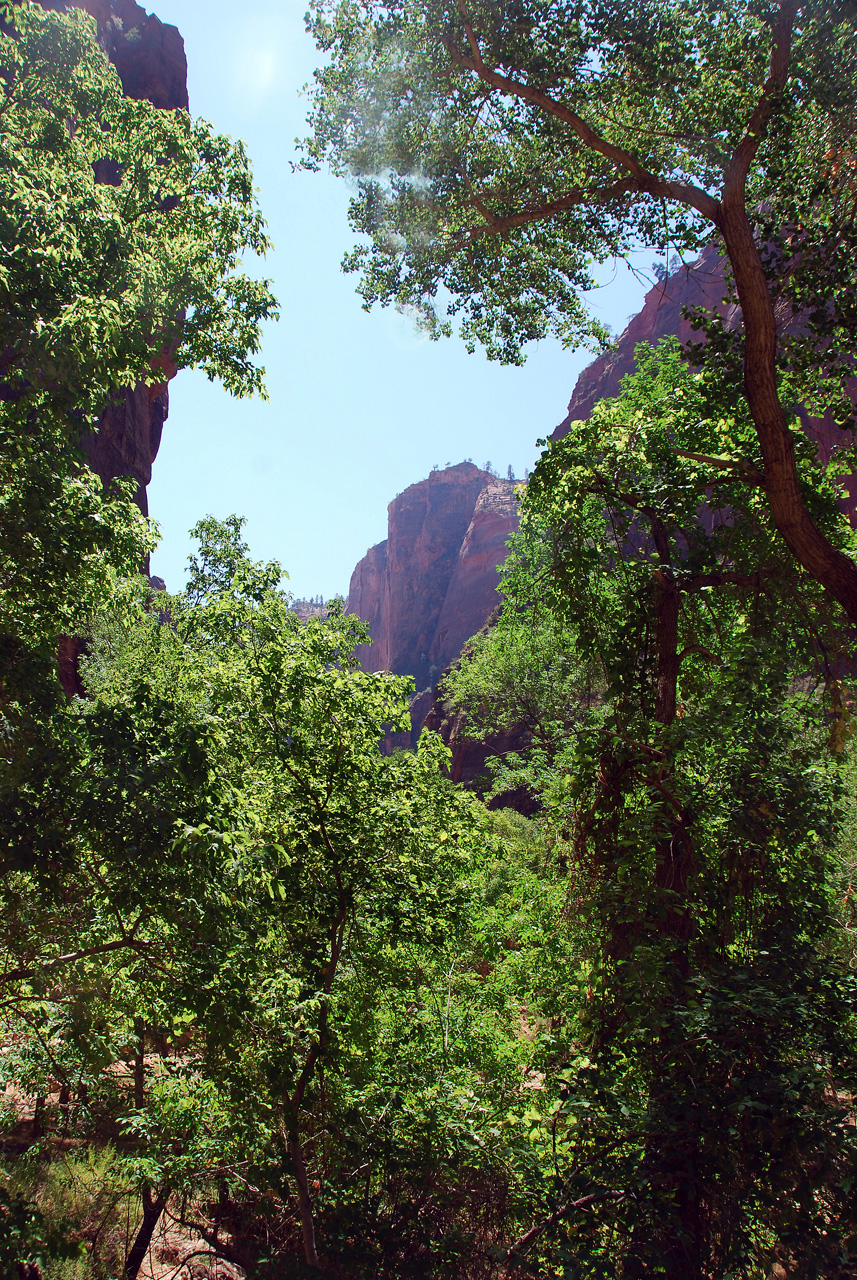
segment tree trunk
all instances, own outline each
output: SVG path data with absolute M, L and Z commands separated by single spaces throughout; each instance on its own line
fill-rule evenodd
M 298 1191 L 298 1199 L 305 1258 L 309 1266 L 319 1269 L 320 1265 L 317 1249 L 311 1199 L 309 1192 L 306 1168 L 298 1135 L 294 1134 L 289 1137 L 288 1145 L 295 1172 L 295 1179 Z
M 166 1203 L 170 1191 L 166 1185 L 154 1196 L 151 1188 L 145 1186 L 142 1193 L 143 1207 L 143 1219 L 132 1246 L 127 1256 L 124 1267 L 124 1280 L 136 1280 L 140 1268 L 150 1246 L 153 1234 Z
M 665 1242 L 664 1253 L 664 1269 L 667 1280 L 706 1280 L 702 1262 L 702 1233 L 700 1217 L 699 1189 L 691 1167 L 688 1176 L 677 1176 L 675 1209 L 681 1225 L 680 1235 L 673 1231 Z M 695 1155 L 695 1143 L 691 1155 Z
M 672 581 L 665 579 L 659 594 L 657 626 L 657 685 L 655 719 L 665 726 L 671 725 L 675 718 L 677 705 L 677 686 L 679 665 L 678 652 L 678 624 L 680 603 L 678 590 Z
M 742 311 L 745 342 L 744 359 L 744 383 L 746 399 L 761 445 L 766 492 L 775 526 L 798 561 L 841 605 L 853 623 L 857 621 L 857 563 L 829 543 L 811 518 L 801 493 L 793 442 L 778 395 L 776 373 L 777 337 L 776 322 L 768 285 L 744 204 L 743 187 L 740 193 L 724 197 L 720 224 Z
M 58 1103 L 61 1119 L 61 1132 L 65 1134 L 68 1128 L 70 1113 L 70 1107 L 71 1089 L 68 1080 L 64 1080 L 61 1085 L 58 1098 Z
M 32 1121 L 32 1141 L 35 1142 L 41 1137 L 43 1132 L 42 1123 L 42 1116 L 45 1100 L 43 1095 L 37 1095 L 35 1100 Z
M 668 1212 L 657 1212 L 654 1220 L 643 1218 L 632 1229 L 630 1244 L 620 1271 L 622 1280 L 647 1280 L 653 1273 L 653 1264 L 660 1264 L 665 1280 L 706 1280 L 710 1273 L 703 1263 L 706 1243 L 696 1169 L 698 1142 L 694 1133 L 683 1142 L 677 1139 L 666 1149 L 654 1138 L 648 1144 L 647 1159 L 653 1180 L 669 1188 L 672 1198 Z M 682 1082 L 667 1077 L 659 1082 L 659 1088 L 653 1093 L 652 1104 L 657 1106 L 667 1090 L 680 1089 Z
M 135 1022 L 135 1034 L 138 1042 L 135 1047 L 134 1068 L 134 1102 L 136 1110 L 142 1110 L 145 1102 L 145 1027 L 143 1021 L 138 1018 Z
M 670 1210 L 661 1223 L 644 1221 L 635 1226 L 622 1274 L 629 1280 L 642 1280 L 651 1273 L 653 1245 L 668 1280 L 704 1280 L 701 1266 L 702 1242 L 698 1187 L 695 1171 L 698 1152 L 696 1135 L 674 1131 L 668 1119 L 672 1103 L 686 1095 L 689 1083 L 686 1078 L 674 1078 L 668 1073 L 665 1079 L 657 1075 L 651 1084 L 649 1106 L 654 1129 L 647 1142 L 647 1161 L 654 1184 L 666 1187 L 671 1198 Z M 693 930 L 693 915 L 686 888 L 694 865 L 694 848 L 684 811 L 678 811 L 655 786 L 652 798 L 663 802 L 668 831 L 657 843 L 655 877 L 655 930 L 670 939 L 670 951 L 663 961 L 672 968 L 679 985 L 667 999 L 671 1015 L 685 999 L 682 988 L 690 967 L 689 943 Z M 657 605 L 657 678 L 656 719 L 665 727 L 673 723 L 677 715 L 677 689 L 680 664 L 678 653 L 678 629 L 681 595 L 670 573 L 660 575 L 661 590 Z M 663 564 L 668 560 L 668 542 L 665 529 L 652 527 Z M 658 782 L 670 788 L 673 767 L 671 758 Z M 670 1051 L 665 1037 L 663 1048 Z

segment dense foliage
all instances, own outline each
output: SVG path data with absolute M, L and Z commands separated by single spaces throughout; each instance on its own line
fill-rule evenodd
M 257 1196 L 282 1197 L 282 1176 L 292 1176 L 308 1259 L 318 1260 L 308 1166 L 333 1184 L 326 1197 L 347 1215 L 352 1164 L 358 1170 L 360 1199 L 396 1149 L 407 1168 L 408 1146 L 437 1139 L 432 1107 L 459 1107 L 461 1040 L 474 1045 L 496 1082 L 495 1110 L 511 1086 L 480 1021 L 505 1018 L 502 1007 L 453 1032 L 454 1008 L 442 1010 L 448 1064 L 440 1079 L 420 1080 L 422 1060 L 401 1061 L 399 1044 L 406 1003 L 431 999 L 442 968 L 449 994 L 466 962 L 465 875 L 474 870 L 475 819 L 442 779 L 435 742 L 416 753 L 383 758 L 377 747 L 385 725 L 406 715 L 405 681 L 355 671 L 352 654 L 365 631 L 341 613 L 303 625 L 277 588 L 278 567 L 250 563 L 238 536 L 239 522 L 201 524 L 202 552 L 185 595 L 158 600 L 159 611 L 118 607 L 97 632 L 87 669 L 88 701 L 68 706 L 53 719 L 53 776 L 42 779 L 38 803 L 18 796 L 30 833 L 50 844 L 50 868 L 7 865 L 3 912 L 5 952 L 18 963 L 3 979 L 18 1045 L 3 1061 L 6 1076 L 43 1095 L 60 1086 L 88 1100 L 78 1125 L 94 1134 L 110 1115 L 116 1135 L 139 1137 L 130 1166 L 154 1205 L 168 1193 L 200 1188 L 251 1162 Z M 294 1223 L 287 1215 L 282 1246 L 293 1245 Z M 425 1034 L 437 1036 L 436 1010 L 429 1011 Z M 223 1196 L 224 1214 L 241 1211 Z
M 841 797 L 837 763 L 852 726 L 842 695 L 842 639 L 822 592 L 784 560 L 753 468 L 751 423 L 709 396 L 711 379 L 691 372 L 670 346 L 639 353 L 640 373 L 542 456 L 525 494 L 523 528 L 506 568 L 504 617 L 447 680 L 448 695 L 487 730 L 497 726 L 494 699 L 507 680 L 533 697 L 531 752 L 500 763 L 497 790 L 525 783 L 543 799 L 549 823 L 568 840 L 570 901 L 587 925 L 588 1006 L 578 1012 L 581 1059 L 566 1080 L 561 1110 L 568 1172 L 556 1253 L 570 1275 L 758 1276 L 776 1264 L 798 1274 L 851 1275 L 855 1226 L 851 1188 L 857 1155 L 850 1118 L 855 1063 L 854 980 L 840 957 L 832 915 L 838 874 L 832 856 Z M 846 546 L 850 535 L 836 507 L 836 486 L 804 445 L 814 517 Z M 522 655 L 550 662 L 565 693 L 562 715 L 552 706 L 553 682 L 532 680 Z
M 94 38 L 95 23 L 79 11 L 58 15 L 25 6 L 15 11 L 15 27 L 0 35 L 0 437 L 4 461 L 0 485 L 0 634 L 10 662 L 23 652 L 52 653 L 59 635 L 74 632 L 96 595 L 109 596 L 112 571 L 143 562 L 150 546 L 149 533 L 120 483 L 107 493 L 80 461 L 77 442 L 93 429 L 116 387 L 162 381 L 165 366 L 200 366 L 239 396 L 262 390 L 262 374 L 250 360 L 259 347 L 259 325 L 275 308 L 267 283 L 249 278 L 239 267 L 242 252 L 264 253 L 267 243 L 243 149 L 181 111 L 160 111 L 147 102 L 128 99 Z
M 271 295 L 239 272 L 238 254 L 266 246 L 242 150 L 185 116 L 126 101 L 82 17 L 22 10 L 2 40 L 0 275 L 2 339 L 0 573 L 0 1275 L 17 1280 L 135 1280 L 152 1252 L 176 1271 L 205 1253 L 234 1275 L 364 1277 L 745 1280 L 790 1275 L 853 1278 L 857 1265 L 855 1093 L 854 838 L 850 635 L 822 575 L 796 565 L 771 495 L 769 445 L 740 376 L 741 335 L 710 322 L 705 360 L 692 367 L 671 343 L 638 352 L 639 373 L 544 454 L 522 498 L 523 522 L 505 570 L 503 613 L 446 679 L 445 694 L 475 732 L 528 728 L 530 747 L 493 764 L 497 796 L 526 786 L 540 807 L 536 819 L 488 809 L 445 779 L 446 748 L 426 734 L 415 752 L 380 753 L 385 733 L 407 726 L 409 681 L 355 665 L 366 628 L 337 601 L 303 623 L 291 607 L 278 564 L 252 561 L 237 518 L 200 520 L 185 590 L 170 596 L 136 575 L 153 536 L 121 482 L 103 492 L 76 448 L 117 384 L 160 379 L 162 360 L 200 365 L 238 394 L 262 387 L 251 361 Z M 359 173 L 368 296 L 420 304 L 442 284 L 468 313 L 469 332 L 506 357 L 552 324 L 572 339 L 586 327 L 576 296 L 590 256 L 665 237 L 699 245 L 704 208 L 660 222 L 694 183 L 708 193 L 768 98 L 740 199 L 766 199 L 765 281 L 803 315 L 818 262 L 847 283 L 849 234 L 833 208 L 847 195 L 852 24 L 844 7 L 753 6 L 395 4 L 318 5 L 312 22 L 333 59 L 318 79 L 315 152 Z M 801 506 L 828 550 L 852 564 L 855 538 L 841 511 L 837 467 L 820 464 L 791 407 L 808 396 L 813 359 L 820 397 L 839 379 L 851 296 L 840 290 L 782 345 L 774 390 L 801 479 Z M 57 642 L 74 632 L 85 637 L 84 698 L 66 698 L 58 681 Z M 532 93 L 617 131 L 616 155 L 559 131 L 557 113 Z M 610 175 L 629 139 L 668 191 Z M 788 19 L 803 77 L 766 85 Z M 609 184 L 595 212 L 576 194 Z

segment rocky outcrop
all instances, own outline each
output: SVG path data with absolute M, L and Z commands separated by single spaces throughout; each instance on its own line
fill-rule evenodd
M 65 0 L 38 0 L 44 9 L 66 10 L 73 7 L 83 9 L 97 20 L 99 42 L 120 76 L 125 95 L 139 100 L 147 99 L 160 109 L 188 109 L 187 67 L 182 37 L 176 28 L 147 13 L 135 0 L 75 0 L 73 5 Z M 137 482 L 136 500 L 143 511 L 147 513 L 146 488 L 151 479 L 152 465 L 159 448 L 163 426 L 169 411 L 168 383 L 177 370 L 167 354 L 156 360 L 163 372 L 163 381 L 147 386 L 142 384 L 118 391 L 101 418 L 97 431 L 81 442 L 89 464 L 105 483 L 118 476 L 132 476 Z M 99 180 L 110 181 L 111 174 L 97 174 Z
M 456 559 L 451 579 L 446 592 L 429 653 L 430 671 L 444 670 L 461 651 L 466 642 L 484 623 L 497 604 L 498 567 L 506 559 L 508 538 L 520 523 L 514 482 L 493 479 L 480 493 Z
M 148 386 L 141 384 L 118 392 L 100 419 L 97 431 L 81 441 L 89 465 L 105 484 L 115 477 L 131 475 L 137 482 L 135 500 L 144 514 L 148 514 L 146 486 L 151 482 L 153 462 L 158 452 L 164 423 L 169 413 L 169 396 L 166 382 Z
M 438 471 L 402 492 L 388 507 L 388 538 L 368 551 L 354 570 L 349 588 L 348 608 L 371 626 L 372 645 L 362 646 L 357 654 L 366 670 L 387 670 L 413 676 L 418 691 L 430 689 L 470 636 L 480 629 L 496 604 L 497 567 L 506 558 L 505 542 L 519 522 L 513 482 L 500 479 L 468 462 Z
M 384 670 L 384 657 L 391 651 L 390 631 L 395 629 L 390 614 L 389 592 L 386 588 L 385 577 L 388 539 L 369 549 L 352 573 L 348 596 L 348 611 L 357 614 L 369 627 L 373 640 L 370 646 L 361 645 L 358 649 L 358 657 L 366 670 Z M 388 508 L 388 530 L 392 523 L 391 504 Z
M 299 617 L 302 622 L 306 622 L 312 619 L 324 619 L 327 615 L 329 601 L 327 605 L 321 596 L 310 599 L 302 598 L 293 599 L 289 608 Z
M 422 727 L 439 733 L 451 750 L 449 775 L 453 781 L 482 795 L 487 791 L 492 782 L 487 763 L 488 758 L 526 750 L 533 741 L 529 732 L 522 724 L 481 741 L 467 735 L 463 714 L 448 711 L 435 687 L 427 703 L 427 710 L 423 711 Z M 529 816 L 538 811 L 540 805 L 524 787 L 496 796 L 489 804 L 490 808 L 509 807 Z
M 146 99 L 162 109 L 188 108 L 187 67 L 183 41 L 176 26 L 162 23 L 156 15 L 149 14 L 133 0 L 55 0 L 37 0 L 43 9 L 65 11 L 75 7 L 89 13 L 97 21 L 99 42 L 118 73 L 126 96 L 140 100 Z

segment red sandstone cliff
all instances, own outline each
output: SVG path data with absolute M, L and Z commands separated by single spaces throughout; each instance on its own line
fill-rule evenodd
M 139 100 L 147 99 L 157 107 L 167 109 L 188 108 L 187 69 L 183 40 L 177 28 L 163 23 L 154 15 L 149 14 L 133 0 L 37 0 L 43 9 L 66 11 L 72 8 L 84 10 L 97 20 L 99 42 L 120 76 L 126 96 Z
M 581 372 L 575 385 L 566 416 L 553 433 L 554 440 L 567 434 L 569 422 L 587 419 L 600 399 L 618 394 L 622 378 L 635 371 L 634 349 L 639 342 L 655 343 L 667 335 L 676 335 L 683 343 L 695 336 L 689 322 L 683 316 L 683 307 L 723 311 L 724 261 L 713 247 L 708 247 L 691 266 L 682 267 L 650 290 L 639 313 L 633 317 L 614 346 L 598 357 Z
M 505 559 L 507 538 L 518 525 L 514 483 L 496 477 L 468 462 L 436 472 L 403 492 L 388 506 L 388 538 L 369 551 L 353 571 L 347 607 L 370 625 L 372 645 L 361 647 L 359 657 L 367 670 L 386 670 L 414 676 L 417 690 L 430 690 L 446 667 L 458 656 L 465 641 L 483 625 L 496 604 L 497 567 Z
M 481 628 L 496 603 L 497 566 L 505 557 L 505 540 L 517 524 L 517 507 L 511 486 L 468 464 L 460 464 L 407 489 L 389 506 L 389 539 L 370 550 L 353 573 L 348 606 L 370 624 L 375 643 L 363 653 L 364 665 L 370 670 L 387 669 L 415 676 L 418 692 L 412 702 L 413 743 L 423 725 L 440 731 L 452 749 L 451 773 L 455 780 L 470 785 L 485 773 L 485 756 L 519 749 L 524 743 L 519 730 L 484 745 L 464 738 L 460 717 L 448 717 L 434 687 L 442 671 L 457 658 L 468 638 Z M 712 246 L 691 266 L 682 267 L 647 293 L 642 310 L 634 316 L 613 348 L 593 361 L 578 377 L 566 417 L 554 433 L 556 440 L 567 434 L 569 422 L 589 417 L 599 399 L 618 394 L 622 378 L 635 371 L 635 345 L 675 334 L 684 343 L 695 336 L 683 308 L 702 308 L 724 312 L 729 327 L 739 323 L 738 309 L 724 305 L 724 263 Z M 833 422 L 805 417 L 805 426 L 825 460 L 844 440 Z M 852 476 L 845 481 L 855 497 L 842 503 L 855 519 L 857 484 Z M 526 797 L 516 797 L 512 803 L 526 811 Z M 786 315 L 780 319 L 784 328 L 795 321 Z M 408 745 L 400 738 L 387 745 Z
M 459 655 L 466 642 L 483 625 L 497 604 L 498 567 L 506 559 L 508 538 L 519 524 L 518 504 L 512 482 L 493 478 L 479 494 L 446 591 L 429 653 L 431 669 L 441 672 Z

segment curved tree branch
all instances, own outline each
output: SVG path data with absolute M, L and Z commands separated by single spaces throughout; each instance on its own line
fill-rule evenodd
M 543 90 L 501 74 L 484 62 L 477 39 L 468 18 L 465 0 L 456 0 L 471 52 L 466 55 L 450 38 L 445 43 L 453 64 L 472 72 L 485 83 L 511 96 L 533 103 L 567 124 L 588 149 L 604 157 L 626 171 L 635 180 L 632 189 L 654 196 L 677 201 L 695 209 L 712 222 L 718 222 L 719 202 L 708 193 L 693 184 L 661 179 L 646 168 L 633 153 L 610 142 L 602 136 L 578 114 Z

